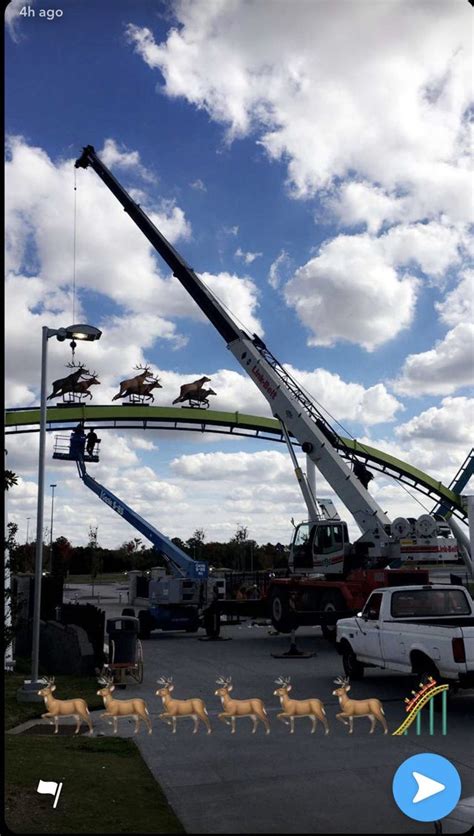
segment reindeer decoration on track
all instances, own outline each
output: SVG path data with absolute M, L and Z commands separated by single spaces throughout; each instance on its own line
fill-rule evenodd
M 55 725 L 55 729 L 54 733 L 58 734 L 58 721 L 59 717 L 73 716 L 76 720 L 76 727 L 75 734 L 79 734 L 81 722 L 85 722 L 89 728 L 89 734 L 93 734 L 93 728 L 87 704 L 84 699 L 59 700 L 52 695 L 56 688 L 54 677 L 45 679 L 44 687 L 38 691 L 38 695 L 44 698 L 45 706 L 48 711 L 40 716 L 45 719 L 49 719 L 51 723 Z
M 95 385 L 100 385 L 100 382 L 97 378 L 97 372 L 92 372 L 90 377 L 84 380 L 79 380 L 75 386 L 74 390 L 74 394 L 83 395 L 81 396 L 92 398 L 92 394 L 89 390 L 90 386 Z
M 245 700 L 239 700 L 231 698 L 229 694 L 233 687 L 231 677 L 226 678 L 220 677 L 215 682 L 220 687 L 215 691 L 215 695 L 220 697 L 224 711 L 218 714 L 218 719 L 232 727 L 231 733 L 235 734 L 235 723 L 237 718 L 246 717 L 251 717 L 253 724 L 252 734 L 256 732 L 259 719 L 265 727 L 266 734 L 270 734 L 270 727 L 266 710 L 262 700 L 257 698 L 253 698 Z
M 189 396 L 189 405 L 193 407 L 197 406 L 201 408 L 209 408 L 209 402 L 208 397 L 211 395 L 216 395 L 215 391 L 211 389 L 200 389 L 197 393 Z
M 174 687 L 172 678 L 161 677 L 156 683 L 161 686 L 156 692 L 156 695 L 161 697 L 164 709 L 164 712 L 159 715 L 160 719 L 172 726 L 173 735 L 176 731 L 176 722 L 178 718 L 187 717 L 191 717 L 194 722 L 193 734 L 197 734 L 199 722 L 203 722 L 207 729 L 207 734 L 212 733 L 207 710 L 203 700 L 199 698 L 194 698 L 183 700 L 174 699 L 171 694 Z
M 279 696 L 283 711 L 277 715 L 278 719 L 290 726 L 290 733 L 294 734 L 294 724 L 295 718 L 302 717 L 306 717 L 310 718 L 312 725 L 311 733 L 316 732 L 317 721 L 320 720 L 324 727 L 326 736 L 329 732 L 329 727 L 323 704 L 319 699 L 313 698 L 305 700 L 297 700 L 289 698 L 288 694 L 292 687 L 290 683 L 290 678 L 279 677 L 275 682 L 277 688 L 274 692 L 274 696 Z
M 384 730 L 384 734 L 388 734 L 388 729 L 381 701 L 376 698 L 372 698 L 365 700 L 356 700 L 348 698 L 347 693 L 350 689 L 349 679 L 344 677 L 339 677 L 333 682 L 340 687 L 333 691 L 333 695 L 337 696 L 342 711 L 336 715 L 336 718 L 349 727 L 349 733 L 353 734 L 353 721 L 354 717 L 369 717 L 371 724 L 370 733 L 374 732 L 375 726 L 377 721 L 381 724 Z
M 138 394 L 141 398 L 145 399 L 146 398 L 151 399 L 154 403 L 154 397 L 151 393 L 153 389 L 158 388 L 163 388 L 159 381 L 159 378 L 153 378 L 151 382 L 147 383 L 143 383 L 139 388 Z
M 67 364 L 67 368 L 75 368 L 76 370 L 72 373 L 64 378 L 58 379 L 53 382 L 53 390 L 47 399 L 57 398 L 61 395 L 63 396 L 70 393 L 75 394 L 78 390 L 78 385 L 88 381 L 79 381 L 81 376 L 89 374 L 88 368 L 87 370 L 84 364 L 77 365 L 73 362 Z M 87 385 L 91 385 L 92 381 L 91 382 Z
M 177 403 L 183 403 L 187 400 L 190 401 L 202 402 L 200 397 L 202 388 L 205 383 L 210 381 L 209 377 L 203 376 L 203 377 L 188 384 L 185 384 L 180 387 L 180 395 L 173 401 L 173 405 Z M 206 395 L 215 394 L 212 390 L 208 390 Z
M 142 698 L 137 698 L 126 700 L 118 700 L 112 697 L 112 693 L 115 688 L 113 677 L 109 674 L 105 673 L 98 678 L 98 683 L 103 686 L 97 693 L 103 700 L 106 711 L 99 716 L 104 717 L 111 718 L 114 729 L 114 734 L 117 734 L 119 718 L 132 717 L 135 719 L 135 734 L 138 734 L 140 720 L 142 720 L 148 729 L 148 734 L 152 734 L 152 726 L 148 710 L 145 702 Z
M 141 398 L 142 395 L 149 396 L 150 388 L 145 392 L 143 390 L 146 386 L 150 386 L 151 382 L 155 383 L 151 388 L 161 388 L 157 377 L 155 379 L 148 364 L 144 366 L 140 365 L 134 367 L 137 371 L 142 371 L 134 377 L 120 382 L 120 391 L 111 399 L 114 401 L 121 398 L 128 397 L 132 399 Z

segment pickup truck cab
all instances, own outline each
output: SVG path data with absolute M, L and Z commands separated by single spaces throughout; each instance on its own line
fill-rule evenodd
M 377 667 L 394 671 L 433 676 L 438 682 L 443 680 L 451 684 L 454 690 L 474 687 L 474 603 L 468 591 L 460 585 L 427 585 L 381 588 L 372 592 L 362 611 L 353 617 L 337 621 L 337 651 L 342 654 L 345 673 L 352 679 L 362 678 L 366 667 Z

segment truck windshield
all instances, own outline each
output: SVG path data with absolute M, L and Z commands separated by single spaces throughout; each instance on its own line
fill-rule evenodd
M 456 616 L 471 615 L 468 599 L 462 590 L 436 590 L 432 589 L 426 590 L 412 590 L 409 589 L 393 593 L 391 601 L 391 616 L 395 618 L 418 617 Z

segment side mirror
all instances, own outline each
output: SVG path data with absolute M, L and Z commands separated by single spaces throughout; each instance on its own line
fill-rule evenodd
M 363 613 L 362 612 L 358 612 L 357 615 L 358 618 L 362 618 L 363 617 Z

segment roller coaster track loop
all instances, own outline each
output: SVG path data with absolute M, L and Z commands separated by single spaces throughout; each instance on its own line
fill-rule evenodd
M 444 684 L 436 687 L 432 690 L 426 693 L 422 698 L 410 712 L 403 722 L 392 734 L 392 736 L 398 736 L 403 735 L 405 731 L 409 728 L 414 721 L 417 715 L 428 702 L 436 696 L 449 689 L 449 685 Z
M 183 431 L 213 432 L 284 443 L 280 422 L 275 419 L 236 412 L 224 412 L 186 408 L 120 405 L 76 406 L 47 407 L 47 431 L 66 430 L 80 419 L 104 429 L 137 428 Z M 356 458 L 364 464 L 441 503 L 449 512 L 463 521 L 467 520 L 467 511 L 458 494 L 419 469 L 380 450 L 347 438 L 335 437 L 335 444 L 343 458 Z M 5 434 L 38 431 L 40 414 L 38 408 L 7 409 L 5 420 Z

